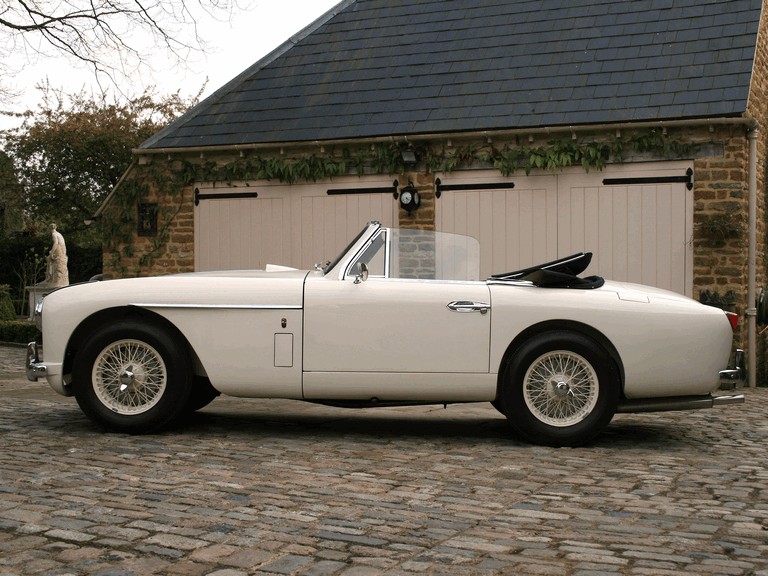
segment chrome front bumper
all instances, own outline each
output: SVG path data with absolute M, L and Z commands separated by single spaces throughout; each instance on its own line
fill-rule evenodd
M 47 367 L 40 359 L 39 350 L 37 342 L 31 342 L 27 345 L 26 358 L 26 373 L 28 380 L 35 382 L 40 378 L 45 378 L 48 372 Z

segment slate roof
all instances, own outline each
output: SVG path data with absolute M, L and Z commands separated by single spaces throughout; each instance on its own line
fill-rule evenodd
M 346 0 L 143 144 L 142 149 L 300 142 L 392 136 L 673 119 L 741 116 L 746 109 L 761 8 L 761 0 Z

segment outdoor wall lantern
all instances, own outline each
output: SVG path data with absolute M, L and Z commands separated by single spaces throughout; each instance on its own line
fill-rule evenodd
M 401 156 L 403 163 L 407 166 L 412 166 L 417 164 L 417 159 L 415 151 L 410 147 L 401 150 Z
M 401 189 L 399 198 L 401 207 L 407 211 L 409 215 L 420 206 L 420 196 L 418 192 L 411 181 L 409 179 L 408 185 Z
M 141 203 L 138 207 L 138 213 L 137 232 L 138 236 L 153 237 L 157 235 L 157 223 L 158 207 L 157 203 Z

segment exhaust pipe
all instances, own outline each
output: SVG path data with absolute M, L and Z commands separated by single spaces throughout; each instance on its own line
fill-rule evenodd
M 624 401 L 620 403 L 617 409 L 617 413 L 661 412 L 666 411 L 692 410 L 712 408 L 732 404 L 741 404 L 745 402 L 745 397 L 742 393 L 737 395 L 715 396 L 692 396 L 630 400 Z

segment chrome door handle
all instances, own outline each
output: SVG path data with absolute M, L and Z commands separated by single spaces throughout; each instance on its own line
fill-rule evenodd
M 447 304 L 447 308 L 453 311 L 462 313 L 479 312 L 484 315 L 491 309 L 489 303 L 469 301 L 453 301 Z

